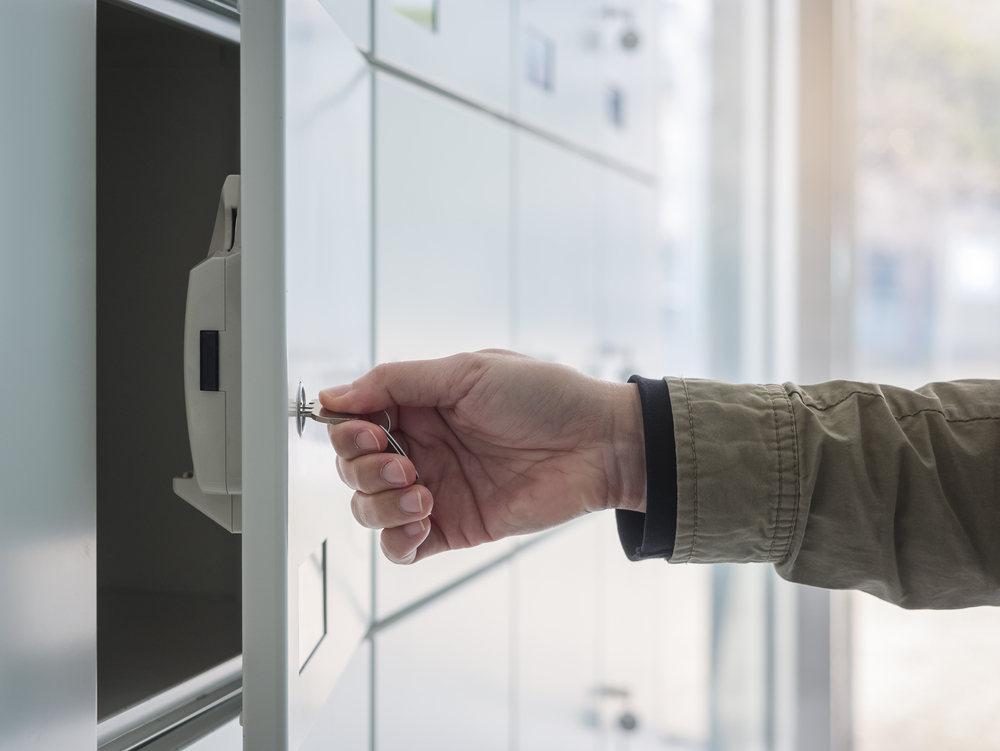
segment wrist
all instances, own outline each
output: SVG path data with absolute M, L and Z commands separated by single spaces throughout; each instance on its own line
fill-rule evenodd
M 611 421 L 612 481 L 609 488 L 609 506 L 613 508 L 644 512 L 646 508 L 646 462 L 642 407 L 638 386 L 634 384 L 613 384 L 611 404 Z

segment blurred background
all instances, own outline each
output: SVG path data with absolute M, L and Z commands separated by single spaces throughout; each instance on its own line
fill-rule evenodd
M 973 0 L 867 0 L 859 6 L 855 23 L 856 109 L 854 174 L 854 283 L 852 377 L 915 387 L 930 381 L 963 378 L 997 378 L 1000 366 L 1000 123 L 1000 53 L 995 42 L 1000 25 L 1000 4 Z M 853 609 L 854 738 L 858 750 L 955 748 L 991 749 L 1000 747 L 1000 694 L 988 676 L 1000 671 L 1000 612 L 986 608 L 955 612 L 903 612 L 867 596 L 854 594 Z
M 660 4 L 661 76 L 657 130 L 660 155 L 657 245 L 664 272 L 663 302 L 667 372 L 744 381 L 851 379 L 916 387 L 937 379 L 996 378 L 1000 364 L 1000 83 L 1000 4 L 979 0 L 860 0 L 834 2 L 664 2 Z M 708 696 L 710 724 L 702 738 L 710 748 L 994 749 L 1000 747 L 1000 696 L 991 677 L 1000 669 L 1000 612 L 984 608 L 955 612 L 905 612 L 861 593 L 835 593 L 829 598 L 799 588 L 797 616 L 781 609 L 781 582 L 750 582 L 759 574 L 734 568 L 711 573 L 713 646 Z M 829 627 L 828 642 L 790 650 L 798 679 L 792 701 L 782 691 L 781 651 L 797 617 L 800 630 L 809 617 Z M 830 728 L 812 736 L 804 727 L 821 718 L 802 706 L 818 683 L 826 687 Z M 720 641 L 743 639 L 743 654 L 719 648 Z M 791 715 L 799 730 L 781 728 Z
M 357 25 L 355 38 L 375 59 L 376 361 L 433 356 L 490 346 L 509 347 L 613 380 L 667 374 L 753 382 L 847 378 L 915 387 L 932 380 L 1000 376 L 1000 4 L 986 0 L 515 0 L 464 5 L 441 0 L 376 1 L 371 26 Z M 422 592 L 434 601 L 373 636 L 373 745 L 414 749 L 413 738 L 434 737 L 431 747 L 533 748 L 891 751 L 1000 748 L 1000 613 L 989 609 L 935 613 L 901 611 L 867 596 L 790 586 L 762 565 L 701 567 L 625 562 L 610 515 L 599 515 L 529 544 L 495 567 L 496 550 L 471 551 L 403 570 L 377 562 L 376 619 L 402 611 Z M 441 292 L 413 302 L 404 293 L 415 281 Z M 480 568 L 484 572 L 451 591 L 449 581 Z

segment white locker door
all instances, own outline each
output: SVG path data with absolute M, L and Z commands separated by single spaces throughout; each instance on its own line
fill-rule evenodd
M 309 421 L 300 437 L 291 409 L 301 382 L 312 399 L 322 387 L 351 381 L 371 367 L 370 193 L 371 77 L 365 61 L 317 0 L 245 0 L 242 5 L 241 75 L 243 291 L 243 545 L 244 749 L 256 751 L 299 749 L 339 676 L 359 648 L 371 620 L 371 534 L 355 523 L 350 511 L 351 491 L 339 481 L 325 427 Z
M 514 78 L 516 114 L 533 125 L 592 150 L 600 148 L 601 119 L 604 100 L 601 65 L 602 60 L 601 39 L 603 8 L 594 0 L 535 0 L 518 4 L 515 57 L 512 67 Z
M 587 515 L 561 528 L 548 539 L 521 553 L 514 561 L 516 601 L 514 611 L 517 689 L 517 737 L 514 745 L 521 751 L 541 751 L 577 749 L 598 749 L 601 729 L 597 714 L 599 708 L 598 636 L 595 631 L 596 618 L 604 604 L 597 596 L 596 582 L 600 574 L 595 556 L 597 526 L 600 515 Z
M 382 59 L 504 112 L 509 110 L 510 88 L 509 61 L 510 48 L 511 0 L 479 0 L 473 3 L 466 0 L 373 0 L 375 25 L 374 42 L 376 55 Z
M 72 751 L 96 748 L 96 622 L 95 203 L 95 37 L 93 0 L 4 0 L 0 28 L 0 395 L 0 750 Z
M 601 223 L 599 234 L 598 276 L 601 281 L 598 294 L 600 349 L 598 376 L 609 380 L 624 381 L 634 372 L 654 379 L 664 373 L 662 333 L 658 321 L 657 298 L 662 286 L 662 275 L 657 264 L 654 241 L 655 193 L 649 186 L 616 170 L 602 166 L 599 175 L 599 196 Z
M 510 567 L 505 563 L 461 586 L 375 634 L 375 747 L 379 751 L 505 751 L 516 746 L 509 737 L 511 717 L 509 703 L 511 698 Z
M 517 231 L 516 326 L 514 347 L 519 351 L 538 358 L 562 363 L 590 373 L 594 372 L 598 357 L 598 287 L 603 283 L 598 277 L 598 166 L 577 154 L 531 135 L 522 135 L 518 137 Z
M 376 81 L 376 288 L 376 358 L 379 362 L 440 357 L 466 351 L 510 347 L 509 214 L 510 133 L 506 124 L 417 87 L 379 74 Z M 509 550 L 508 540 L 431 557 L 414 566 L 398 566 L 377 555 L 376 618 L 382 619 Z

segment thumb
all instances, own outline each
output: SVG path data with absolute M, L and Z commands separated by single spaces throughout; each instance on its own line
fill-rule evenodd
M 466 353 L 439 359 L 401 362 L 380 364 L 350 385 L 325 389 L 319 392 L 320 403 L 329 410 L 361 414 L 372 413 L 395 406 L 422 407 L 452 407 L 469 391 L 496 355 L 483 353 Z

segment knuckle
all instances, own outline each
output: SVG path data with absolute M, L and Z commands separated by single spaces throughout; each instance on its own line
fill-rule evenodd
M 357 492 L 352 496 L 351 507 L 351 511 L 358 523 L 367 528 L 374 529 L 381 528 L 372 507 L 371 497 Z
M 345 446 L 343 425 L 328 425 L 328 432 L 335 451 L 341 455 L 345 452 L 343 450 Z
M 366 521 L 361 508 L 357 492 L 352 497 L 350 506 L 352 514 L 358 523 L 367 527 Z
M 377 383 L 384 385 L 387 381 L 389 373 L 389 363 L 380 363 L 373 368 L 370 374 Z
M 471 353 L 462 353 L 455 356 L 458 367 L 454 370 L 455 384 L 456 388 L 460 386 L 467 388 L 479 378 L 491 365 L 492 355 L 480 351 Z
M 461 371 L 474 369 L 483 356 L 479 353 L 470 353 L 466 352 L 455 355 L 455 361 Z
M 338 472 L 342 480 L 346 485 L 354 490 L 359 490 L 355 468 L 352 461 L 338 457 L 336 464 Z

